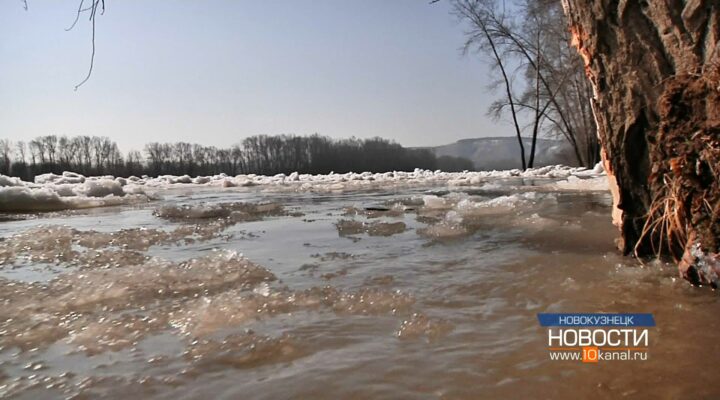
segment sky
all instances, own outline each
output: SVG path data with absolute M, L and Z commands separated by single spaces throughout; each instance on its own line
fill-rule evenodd
M 87 74 L 91 51 L 91 24 L 83 17 L 72 31 L 64 30 L 74 21 L 77 1 L 29 0 L 26 12 L 20 0 L 8 0 L 0 2 L 0 138 L 25 141 L 44 134 L 109 136 L 125 151 L 144 148 L 144 143 L 184 141 L 226 147 L 254 134 L 320 134 L 338 138 L 382 136 L 408 146 L 442 145 L 464 138 L 510 135 L 511 126 L 490 120 L 485 111 L 497 94 L 490 93 L 488 66 L 476 55 L 462 56 L 463 29 L 445 0 L 431 5 L 428 0 L 272 0 L 242 1 L 198 0 L 106 0 L 107 11 L 96 22 L 96 55 L 93 75 L 78 91 L 72 90 Z

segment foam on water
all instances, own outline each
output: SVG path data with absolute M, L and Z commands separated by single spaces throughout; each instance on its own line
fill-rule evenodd
M 397 333 L 397 336 L 402 339 L 412 339 L 425 336 L 429 340 L 437 340 L 447 335 L 453 329 L 453 325 L 450 323 L 441 319 L 434 320 L 420 313 L 415 313 L 408 319 L 403 321 L 400 328 Z

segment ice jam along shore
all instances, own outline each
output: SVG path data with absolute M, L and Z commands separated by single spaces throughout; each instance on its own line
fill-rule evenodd
M 516 170 L 464 172 L 452 173 L 417 169 L 413 172 L 355 173 L 316 175 L 292 173 L 267 176 L 250 174 L 231 177 L 224 174 L 198 177 L 165 175 L 153 178 L 147 176 L 122 178 L 113 176 L 87 177 L 71 172 L 65 172 L 60 175 L 49 173 L 36 176 L 34 182 L 26 182 L 17 178 L 0 175 L 0 212 L 27 212 L 90 208 L 150 201 L 162 189 L 186 185 L 223 188 L 244 187 L 257 187 L 261 190 L 327 193 L 379 189 L 394 187 L 401 188 L 436 185 L 459 186 L 480 186 L 489 180 L 506 178 L 553 179 L 547 186 L 555 190 L 607 190 L 607 183 L 600 163 L 593 169 L 575 168 L 558 165 L 532 169 L 524 171 Z

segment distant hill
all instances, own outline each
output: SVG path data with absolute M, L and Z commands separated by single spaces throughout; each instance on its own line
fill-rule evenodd
M 520 152 L 517 137 L 490 137 L 484 138 L 464 139 L 450 144 L 428 148 L 435 152 L 436 156 L 449 156 L 466 158 L 473 162 L 476 170 L 494 170 L 520 168 Z M 538 139 L 535 157 L 535 168 L 548 165 L 563 164 L 573 166 L 577 165 L 569 145 L 562 140 Z M 524 138 L 526 157 L 527 161 L 531 144 L 531 138 Z

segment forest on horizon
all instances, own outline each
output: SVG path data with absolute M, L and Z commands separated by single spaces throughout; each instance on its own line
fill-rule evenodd
M 245 138 L 241 143 L 225 148 L 182 142 L 166 143 L 152 142 L 145 145 L 143 152 L 133 150 L 123 154 L 115 142 L 104 136 L 65 136 L 49 135 L 38 137 L 28 142 L 20 141 L 14 143 L 6 139 L 0 141 L 0 174 L 15 176 L 30 182 L 39 174 L 71 171 L 87 175 L 141 176 L 177 175 L 254 174 L 270 175 L 294 172 L 316 174 L 359 172 L 411 171 L 417 168 L 453 172 L 473 169 L 473 163 L 465 158 L 446 156 L 437 157 L 432 150 L 423 148 L 406 148 L 393 141 L 378 137 L 367 139 L 336 139 L 316 134 L 309 136 L 283 135 L 258 135 Z

